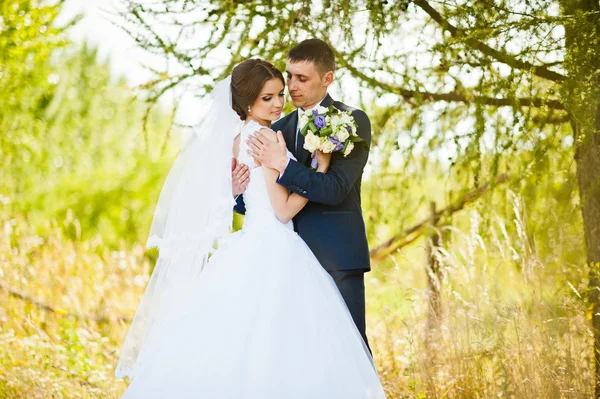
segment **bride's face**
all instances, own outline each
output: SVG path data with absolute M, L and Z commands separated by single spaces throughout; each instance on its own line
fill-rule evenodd
M 284 102 L 284 86 L 281 80 L 277 78 L 274 78 L 267 81 L 263 87 L 260 94 L 251 107 L 251 115 L 258 119 L 265 121 L 274 121 L 280 118 Z

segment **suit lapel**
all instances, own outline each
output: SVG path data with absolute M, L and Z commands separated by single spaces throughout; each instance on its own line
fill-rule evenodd
M 334 101 L 330 95 L 328 93 L 321 103 L 321 106 L 325 107 L 329 107 L 329 106 L 333 105 Z
M 297 141 L 295 152 L 297 154 L 301 156 L 303 151 L 306 151 L 303 149 L 304 141 L 304 136 L 298 132 Z
M 297 157 L 299 163 L 306 165 L 307 161 L 310 157 L 310 152 L 309 152 L 303 148 L 304 142 L 304 138 L 305 137 L 300 134 L 299 133 L 298 140 L 298 146 L 297 153 L 296 157 Z
M 296 130 L 298 118 L 298 113 L 296 109 L 290 117 L 285 128 L 285 137 L 287 149 L 296 156 L 295 142 Z

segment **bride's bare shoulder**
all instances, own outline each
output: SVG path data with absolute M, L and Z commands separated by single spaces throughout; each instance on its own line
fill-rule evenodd
M 259 132 L 268 139 L 273 142 L 277 142 L 277 137 L 275 132 L 268 128 L 264 127 L 260 129 Z

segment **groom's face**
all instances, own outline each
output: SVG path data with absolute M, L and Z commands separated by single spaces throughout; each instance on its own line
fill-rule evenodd
M 286 64 L 287 84 L 291 99 L 296 108 L 308 109 L 312 108 L 316 105 L 325 97 L 328 87 L 333 80 L 333 72 L 327 72 L 322 77 L 314 63 L 309 61 L 293 62 L 289 60 Z

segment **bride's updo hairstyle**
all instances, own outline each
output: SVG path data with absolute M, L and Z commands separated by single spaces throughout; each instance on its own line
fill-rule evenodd
M 239 64 L 233 69 L 231 77 L 232 109 L 239 115 L 241 120 L 247 119 L 248 109 L 256 100 L 260 94 L 266 82 L 274 78 L 280 79 L 285 87 L 285 81 L 282 73 L 269 62 L 259 59 L 248 59 Z

